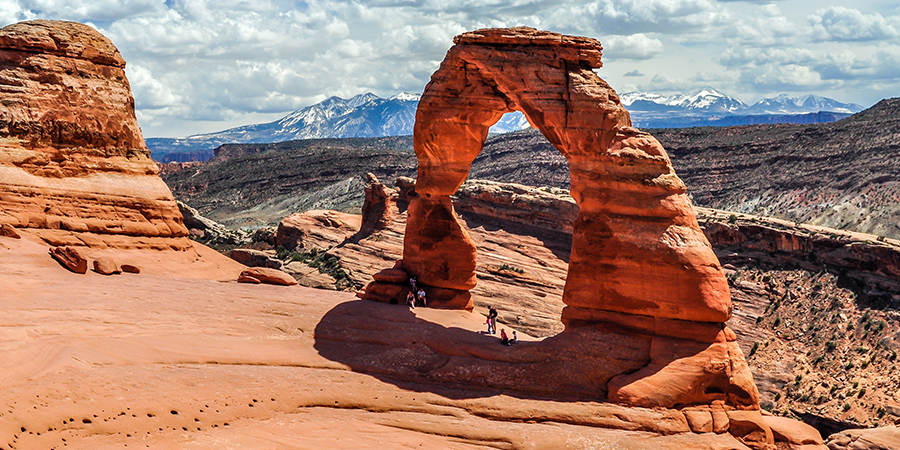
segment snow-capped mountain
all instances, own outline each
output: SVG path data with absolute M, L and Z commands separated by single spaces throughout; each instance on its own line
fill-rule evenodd
M 842 103 L 829 98 L 812 95 L 808 95 L 797 97 L 791 97 L 783 94 L 773 98 L 763 99 L 747 108 L 746 112 L 749 114 L 793 114 L 822 111 L 846 113 L 850 114 L 861 111 L 863 107 L 859 105 L 851 103 Z
M 833 120 L 863 110 L 862 106 L 850 103 L 842 103 L 832 99 L 811 95 L 793 98 L 783 94 L 773 98 L 760 100 L 752 106 L 709 87 L 705 87 L 690 94 L 679 94 L 668 96 L 650 93 L 632 92 L 620 94 L 621 101 L 628 108 L 635 126 L 645 128 L 659 128 L 693 126 L 720 126 L 760 123 L 797 122 L 808 123 Z
M 705 87 L 689 94 L 680 94 L 669 96 L 663 96 L 658 94 L 637 92 L 631 92 L 619 95 L 622 102 L 625 106 L 640 109 L 660 110 L 660 108 L 649 105 L 667 106 L 672 108 L 662 108 L 662 110 L 680 109 L 716 112 L 732 112 L 744 109 L 748 106 L 739 100 L 728 96 L 710 87 Z
M 317 104 L 297 110 L 274 122 L 244 126 L 213 133 L 195 135 L 184 138 L 148 138 L 146 142 L 156 160 L 171 160 L 208 159 L 216 147 L 228 143 L 269 143 L 300 139 L 319 138 L 372 137 L 412 135 L 419 95 L 404 92 L 385 99 L 369 92 L 347 99 L 331 97 Z M 634 126 L 641 128 L 658 128 L 696 126 L 721 126 L 760 123 L 798 122 L 807 123 L 837 120 L 845 116 L 863 110 L 861 106 L 812 95 L 793 97 L 784 95 L 759 101 L 751 107 L 708 86 L 691 93 L 666 96 L 652 93 L 632 92 L 620 94 L 620 99 L 630 112 Z M 515 131 L 531 127 L 521 111 L 504 115 L 489 131 L 494 134 Z

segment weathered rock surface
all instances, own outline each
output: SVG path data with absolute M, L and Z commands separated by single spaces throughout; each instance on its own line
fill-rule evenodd
M 48 230 L 42 237 L 52 245 L 78 244 L 92 247 L 189 249 L 187 232 L 170 191 L 158 176 L 156 164 L 150 158 L 134 114 L 134 102 L 124 70 L 125 62 L 114 45 L 90 26 L 71 22 L 37 20 L 10 25 L 0 30 L 0 76 L 4 80 L 0 92 L 0 222 L 16 227 Z
M 419 167 L 414 196 L 410 194 L 401 268 L 425 286 L 463 294 L 476 285 L 476 245 L 456 214 L 451 197 L 465 180 L 491 126 L 505 113 L 519 109 L 568 160 L 571 176 L 571 192 L 577 208 L 563 302 L 567 305 L 561 317 L 568 333 L 583 327 L 605 327 L 613 323 L 649 340 L 638 366 L 609 364 L 602 369 L 592 368 L 581 371 L 612 401 L 641 406 L 664 406 L 703 404 L 716 400 L 745 408 L 758 408 L 758 393 L 740 349 L 723 324 L 731 316 L 731 301 L 726 278 L 694 215 L 684 184 L 675 174 L 665 150 L 651 135 L 632 128 L 629 116 L 614 90 L 592 71 L 601 66 L 601 44 L 592 39 L 567 36 L 525 28 L 479 30 L 459 35 L 422 95 L 417 112 L 414 142 Z M 671 338 L 657 321 L 687 321 L 686 330 L 712 323 L 715 333 L 698 332 Z M 401 285 L 377 282 L 370 283 L 360 297 L 385 300 L 403 292 Z M 450 304 L 471 307 L 469 302 L 454 301 Z
M 361 232 L 365 233 L 386 228 L 390 223 L 393 218 L 396 209 L 393 205 L 398 195 L 397 191 L 387 187 L 379 181 L 377 177 L 371 173 L 366 173 L 366 185 L 364 189 L 365 195 L 362 211 L 363 222 L 361 226 Z
M 266 267 L 276 269 L 281 269 L 283 265 L 282 261 L 279 260 L 272 257 L 272 252 L 266 252 L 258 250 L 248 249 L 235 249 L 230 252 L 229 256 L 236 261 L 249 267 Z
M 296 285 L 299 283 L 295 279 L 288 274 L 280 270 L 263 267 L 253 267 L 242 271 L 238 278 L 238 282 L 245 282 L 256 283 L 261 283 L 288 286 Z
M 275 238 L 276 245 L 287 250 L 293 250 L 304 247 L 304 242 L 310 237 L 310 233 L 338 235 L 342 237 L 348 233 L 354 233 L 360 230 L 361 222 L 360 216 L 330 211 L 314 210 L 291 215 L 283 219 L 278 225 Z
M 831 435 L 826 442 L 827 448 L 831 450 L 892 450 L 900 448 L 900 427 L 895 425 L 868 429 L 855 429 L 847 430 Z
M 50 251 L 51 256 L 59 262 L 59 263 L 73 272 L 81 274 L 87 273 L 88 261 L 84 255 L 77 247 L 67 246 L 62 247 L 53 247 Z
M 92 264 L 94 271 L 100 274 L 105 275 L 109 275 L 118 274 L 122 272 L 122 271 L 115 261 L 108 257 L 101 257 L 94 260 Z
M 179 210 L 183 217 L 184 224 L 195 239 L 209 245 L 245 245 L 250 244 L 252 240 L 248 233 L 241 230 L 232 230 L 214 221 L 203 216 L 194 208 L 180 201 L 176 201 Z

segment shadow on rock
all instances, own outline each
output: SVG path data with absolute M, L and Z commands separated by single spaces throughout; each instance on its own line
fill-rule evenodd
M 360 300 L 338 304 L 322 318 L 315 331 L 315 347 L 323 357 L 345 364 L 355 371 L 368 374 L 407 390 L 436 392 L 448 397 L 471 398 L 491 396 L 500 393 L 523 398 L 547 398 L 576 401 L 605 401 L 607 397 L 607 384 L 612 377 L 646 367 L 649 362 L 651 339 L 613 326 L 597 325 L 572 329 L 541 341 L 522 341 L 510 346 L 501 345 L 497 337 L 456 327 L 448 327 L 418 318 L 404 306 Z

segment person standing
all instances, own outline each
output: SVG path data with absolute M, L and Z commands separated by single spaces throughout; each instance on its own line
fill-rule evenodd
M 498 316 L 498 312 L 493 306 L 489 306 L 489 310 L 488 319 L 490 322 L 490 327 L 491 334 L 496 334 L 497 327 L 496 320 Z

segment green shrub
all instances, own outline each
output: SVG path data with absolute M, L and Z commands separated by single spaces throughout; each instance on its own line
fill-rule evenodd
M 729 224 L 733 224 L 736 223 L 737 219 L 737 217 L 735 214 L 731 214 L 728 218 L 728 222 Z
M 748 357 L 753 356 L 756 352 L 758 350 L 759 344 L 758 342 L 755 342 L 750 351 L 748 355 Z
M 834 340 L 830 340 L 826 342 L 826 350 L 829 352 L 831 352 L 835 350 L 836 348 L 836 344 Z

